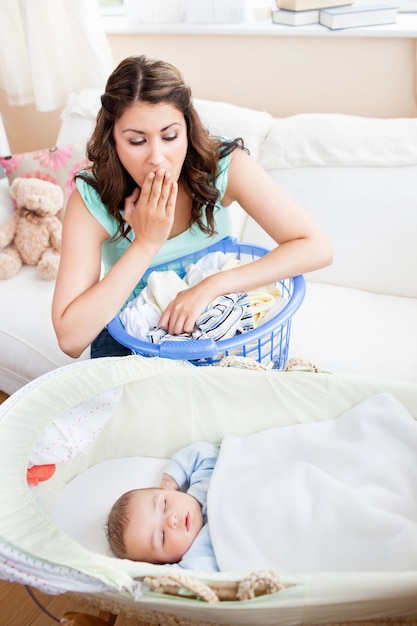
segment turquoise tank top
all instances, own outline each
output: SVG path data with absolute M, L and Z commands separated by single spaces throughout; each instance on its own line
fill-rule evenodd
M 231 234 L 231 222 L 229 212 L 221 203 L 227 186 L 228 174 L 231 158 L 230 154 L 219 160 L 219 171 L 215 184 L 219 192 L 219 196 L 214 211 L 216 234 L 210 237 L 204 233 L 194 224 L 187 230 L 175 237 L 166 241 L 153 260 L 151 267 L 174 260 L 184 255 L 195 252 L 217 242 Z M 97 191 L 82 179 L 77 177 L 76 185 L 89 211 L 109 234 L 109 239 L 102 243 L 102 258 L 105 274 L 122 255 L 131 243 L 127 238 L 110 239 L 117 233 L 118 224 L 115 218 L 109 214 Z M 134 233 L 129 234 L 134 239 Z

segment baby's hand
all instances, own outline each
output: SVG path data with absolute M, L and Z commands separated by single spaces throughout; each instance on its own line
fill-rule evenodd
M 175 480 L 169 475 L 165 473 L 163 473 L 162 479 L 160 484 L 160 488 L 164 489 L 173 490 L 179 490 L 179 487 Z

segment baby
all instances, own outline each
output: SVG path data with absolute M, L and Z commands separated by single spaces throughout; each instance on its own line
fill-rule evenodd
M 135 489 L 124 493 L 113 506 L 108 517 L 107 526 L 107 536 L 112 551 L 117 557 L 157 564 L 172 564 L 177 563 L 182 567 L 218 571 L 207 523 L 207 493 L 210 477 L 219 453 L 219 447 L 206 442 L 198 442 L 179 451 L 173 456 L 164 473 L 159 487 Z
M 414 486 L 417 469 L 417 421 L 392 395 L 381 394 L 370 397 L 333 420 L 296 424 L 264 430 L 244 437 L 229 435 L 222 438 L 221 447 L 200 441 L 177 452 L 168 463 L 159 488 L 134 490 L 122 496 L 109 515 L 108 536 L 113 552 L 120 557 L 204 571 L 229 571 L 271 569 L 284 573 L 304 573 L 322 571 L 400 571 L 415 570 L 417 563 L 417 494 Z

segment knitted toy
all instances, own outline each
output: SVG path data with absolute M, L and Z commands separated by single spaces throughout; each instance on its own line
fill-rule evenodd
M 64 196 L 61 187 L 51 182 L 35 178 L 19 178 L 14 179 L 10 187 L 10 192 L 16 203 L 16 210 L 11 216 L 0 228 L 0 248 L 4 250 L 0 254 L 0 279 L 6 279 L 14 277 L 23 265 L 37 266 L 39 275 L 43 280 L 51 280 L 56 278 L 58 268 L 61 240 L 62 225 L 57 215 L 64 203 Z

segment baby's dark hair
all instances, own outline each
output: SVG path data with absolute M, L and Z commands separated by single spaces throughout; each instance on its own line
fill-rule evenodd
M 108 516 L 106 524 L 106 535 L 111 550 L 114 555 L 119 558 L 126 558 L 126 549 L 124 539 L 124 534 L 130 518 L 129 509 L 131 498 L 135 490 L 131 490 L 124 493 L 113 505 Z

